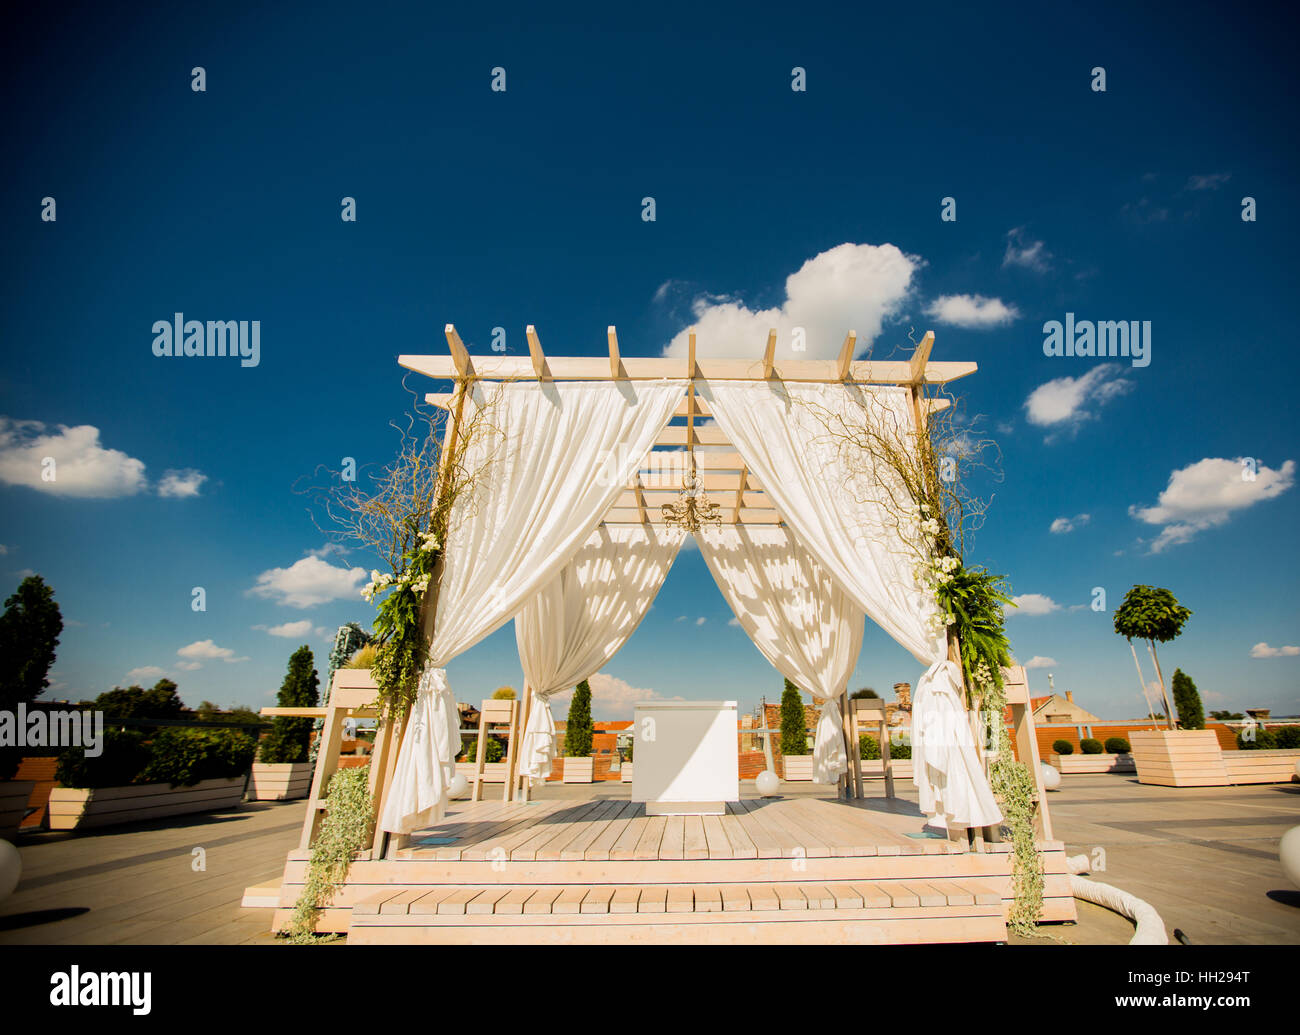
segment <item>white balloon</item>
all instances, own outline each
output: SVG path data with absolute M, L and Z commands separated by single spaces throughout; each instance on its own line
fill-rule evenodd
M 779 779 L 773 770 L 765 770 L 758 775 L 755 782 L 758 793 L 763 796 L 771 796 L 776 794 L 779 789 Z
M 469 782 L 463 774 L 458 773 L 453 776 L 450 782 L 448 790 L 449 797 L 455 798 L 467 794 L 469 790 Z
M 16 888 L 21 876 L 22 868 L 21 857 L 16 847 L 8 840 L 0 839 L 0 900 L 7 898 Z
M 1059 789 L 1061 776 L 1059 771 L 1052 766 L 1046 763 L 1040 763 L 1040 769 L 1044 788 L 1049 791 Z
M 1300 826 L 1290 828 L 1282 837 L 1279 846 L 1279 856 L 1283 871 L 1293 885 L 1300 889 Z

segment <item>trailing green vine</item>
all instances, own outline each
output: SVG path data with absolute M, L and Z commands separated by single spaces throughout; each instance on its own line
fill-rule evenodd
M 338 937 L 316 935 L 316 926 L 321 910 L 330 903 L 337 888 L 342 885 L 356 853 L 361 852 L 369 841 L 373 811 L 373 801 L 368 789 L 370 766 L 338 770 L 330 780 L 326 810 L 310 854 L 306 879 L 287 928 L 281 933 L 293 944 L 314 944 Z

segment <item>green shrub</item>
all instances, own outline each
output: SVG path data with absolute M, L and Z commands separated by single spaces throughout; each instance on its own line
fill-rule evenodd
M 1300 725 L 1289 725 L 1280 727 L 1272 731 L 1276 745 L 1281 749 L 1300 749 Z
M 912 758 L 912 745 L 906 735 L 902 734 L 894 734 L 890 740 L 890 752 L 891 760 L 898 760 L 902 759 L 909 760 Z
M 1277 745 L 1274 731 L 1259 727 L 1253 729 L 1253 737 L 1246 737 L 1246 730 L 1237 734 L 1237 745 L 1239 749 L 1246 750 L 1256 749 L 1261 750 L 1269 750 L 1276 749 Z
M 487 764 L 495 763 L 501 761 L 504 756 L 504 749 L 501 741 L 494 737 L 488 736 L 485 742 L 485 759 Z M 477 754 L 477 740 L 470 742 L 465 753 L 465 762 L 475 762 Z
M 1108 738 L 1105 742 L 1105 752 L 1115 754 L 1126 754 L 1131 752 L 1131 746 L 1129 741 L 1125 738 L 1117 736 Z
M 801 691 L 786 678 L 781 701 L 780 710 L 781 749 L 783 755 L 799 756 L 808 753 L 807 740 L 806 716 Z
M 1080 743 L 1082 753 L 1086 755 L 1093 755 L 1103 753 L 1104 749 L 1103 743 L 1098 739 L 1094 738 L 1083 738 Z
M 106 727 L 103 734 L 101 755 L 93 758 L 86 757 L 82 747 L 70 747 L 61 752 L 57 761 L 55 778 L 63 787 L 80 788 L 95 788 L 125 786 L 134 783 L 150 761 L 151 753 L 142 733 Z
M 865 760 L 877 760 L 881 758 L 881 752 L 879 743 L 875 737 L 863 734 L 859 738 L 860 759 Z
M 591 690 L 587 680 L 583 680 L 576 688 L 570 704 L 566 724 L 564 751 L 565 757 L 586 757 L 592 754 L 594 730 L 591 713 Z
M 246 773 L 251 765 L 257 749 L 256 741 L 245 734 L 230 730 L 213 730 L 169 728 L 160 732 L 152 742 L 150 760 L 136 781 L 140 783 L 167 783 L 173 786 L 191 786 L 203 780 L 237 777 Z
M 635 737 L 634 737 L 628 741 L 624 749 L 623 761 L 629 762 L 629 763 L 633 761 L 633 754 Z
M 1053 742 L 1053 751 L 1059 755 L 1070 755 L 1074 753 L 1074 746 L 1068 741 L 1063 739 L 1059 739 Z
M 1181 727 L 1189 730 L 1205 728 L 1203 705 L 1194 682 L 1177 668 L 1171 681 L 1174 701 Z

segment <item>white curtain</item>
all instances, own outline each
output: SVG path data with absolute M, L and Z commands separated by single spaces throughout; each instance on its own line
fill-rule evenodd
M 910 393 L 904 388 L 830 384 L 714 381 L 697 386 L 717 422 L 766 491 L 795 537 L 861 609 L 929 669 L 913 698 L 913 729 L 933 727 L 925 764 L 914 760 L 914 779 L 923 801 L 952 803 L 959 813 L 930 812 L 931 822 L 955 826 L 983 826 L 1002 819 L 981 768 L 970 727 L 927 719 L 960 710 L 964 714 L 959 671 L 946 665 L 947 643 L 933 596 L 917 579 L 921 554 L 909 544 L 919 543 L 922 515 L 905 513 L 911 501 L 889 468 L 873 460 L 873 450 L 862 448 L 863 434 L 902 449 L 915 448 Z M 933 740 L 939 729 L 950 744 Z
M 727 525 L 703 528 L 697 537 L 705 561 L 745 632 L 778 672 L 821 701 L 814 743 L 814 781 L 831 784 L 849 769 L 838 697 L 843 694 L 859 657 L 865 614 L 784 527 Z
M 520 774 L 541 780 L 549 776 L 555 748 L 554 722 L 548 699 L 600 671 L 626 642 L 649 610 L 684 540 L 683 530 L 661 526 L 602 524 L 558 575 L 515 616 L 516 639 L 525 680 L 530 689 L 529 718 L 522 744 Z
M 434 619 L 424 633 L 429 640 L 429 660 L 422 677 L 379 823 L 385 831 L 404 833 L 441 820 L 446 802 L 446 788 L 460 743 L 455 699 L 442 670 L 449 661 L 508 622 L 539 589 L 553 579 L 594 529 L 638 466 L 686 392 L 683 379 L 652 382 L 553 383 L 525 382 L 473 386 L 466 408 L 477 417 L 463 425 L 472 429 L 463 462 L 473 479 L 452 508 Z

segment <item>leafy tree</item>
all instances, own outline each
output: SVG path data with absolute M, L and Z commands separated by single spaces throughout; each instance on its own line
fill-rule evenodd
M 1180 725 L 1184 729 L 1197 730 L 1206 728 L 1202 703 L 1194 681 L 1176 668 L 1172 683 L 1172 689 Z
M 48 688 L 48 673 L 54 661 L 63 623 L 52 589 L 37 575 L 25 577 L 16 590 L 5 602 L 5 609 L 0 618 L 0 710 L 15 711 L 19 703 L 30 703 Z M 0 747 L 0 779 L 9 779 L 16 772 L 24 750 L 16 747 Z
M 289 763 L 302 762 L 308 759 L 313 719 L 307 718 L 279 717 L 273 719 L 271 729 L 261 742 L 260 760 L 265 763 Z M 302 645 L 291 655 L 286 676 L 277 696 L 278 707 L 315 707 L 319 702 L 319 679 L 315 669 L 312 651 L 307 645 Z
M 267 725 L 266 720 L 255 710 L 242 706 L 235 706 L 225 711 L 212 702 L 204 700 L 195 711 L 197 719 L 201 722 L 228 723 L 233 724 L 237 723 L 253 726 L 262 726 Z
M 1167 716 L 1173 716 L 1154 644 L 1172 641 L 1180 634 L 1184 625 L 1193 612 L 1179 603 L 1170 590 L 1143 585 L 1134 585 L 1114 615 L 1114 630 L 1131 642 L 1135 638 L 1146 640 L 1150 648 Z M 1172 730 L 1173 723 L 1171 718 L 1166 721 Z
M 515 690 L 511 687 L 507 686 L 502 686 L 493 692 L 492 699 L 497 700 L 516 700 L 516 695 Z
M 131 719 L 140 720 L 181 718 L 185 706 L 177 691 L 177 684 L 170 679 L 162 678 L 148 691 L 135 684 L 125 689 L 118 687 L 100 694 L 91 705 L 94 709 L 103 711 L 107 719 Z
M 860 699 L 879 699 L 879 694 L 872 688 L 862 688 L 853 692 L 849 698 L 855 700 Z
M 594 728 L 591 715 L 591 690 L 587 680 L 583 680 L 576 688 L 569 708 L 566 726 L 564 751 L 565 757 L 586 757 L 592 754 Z
M 1215 710 L 1210 713 L 1211 718 L 1220 721 L 1240 720 L 1244 718 L 1244 714 L 1239 712 L 1234 712 L 1226 710 Z
M 786 678 L 780 706 L 781 750 L 783 755 L 803 755 L 808 753 L 806 716 L 801 690 Z

